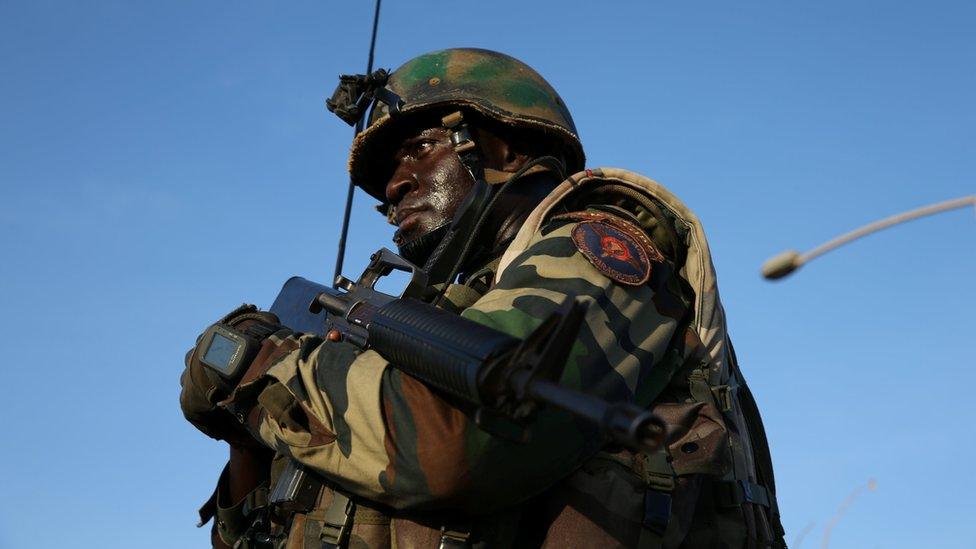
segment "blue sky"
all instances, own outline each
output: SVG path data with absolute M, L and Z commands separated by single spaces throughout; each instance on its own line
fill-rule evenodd
M 976 192 L 976 38 L 976 8 L 965 2 L 492 2 L 386 2 L 380 25 L 376 65 L 393 68 L 414 55 L 443 47 L 472 46 L 505 51 L 530 63 L 554 84 L 573 111 L 591 166 L 630 167 L 667 185 L 698 213 L 708 230 L 736 349 L 767 421 L 788 541 L 817 548 L 844 498 L 874 478 L 878 489 L 861 493 L 831 529 L 830 547 L 973 547 L 976 443 L 970 417 L 976 227 L 972 211 L 958 211 L 888 231 L 826 256 L 775 285 L 757 276 L 761 261 L 785 248 L 808 249 L 841 232 L 903 210 Z M 193 528 L 195 508 L 208 496 L 226 453 L 183 421 L 177 404 L 183 353 L 205 326 L 243 301 L 269 306 L 284 280 L 295 273 L 327 282 L 332 273 L 345 188 L 345 158 L 352 131 L 322 106 L 340 74 L 364 70 L 372 2 L 0 2 L 0 332 L 7 334 L 0 413 L 7 419 L 0 454 L 6 497 L 0 498 L 0 547 L 204 547 L 207 532 Z M 389 243 L 390 230 L 358 194 L 345 272 L 357 274 L 372 250 Z

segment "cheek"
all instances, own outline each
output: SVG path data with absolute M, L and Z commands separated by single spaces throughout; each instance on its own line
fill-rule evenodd
M 434 209 L 442 214 L 440 217 L 446 220 L 452 218 L 455 212 L 469 191 L 472 185 L 471 179 L 467 171 L 453 153 L 449 156 L 445 157 L 435 168 L 430 175 L 431 190 L 429 200 Z

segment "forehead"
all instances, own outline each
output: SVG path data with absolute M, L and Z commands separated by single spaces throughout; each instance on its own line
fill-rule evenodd
M 449 134 L 448 130 L 444 128 L 439 117 L 432 114 L 427 114 L 408 118 L 400 122 L 390 133 L 386 140 L 388 149 L 396 150 L 403 142 L 413 138 L 441 133 L 445 135 Z
M 398 140 L 401 145 L 418 138 L 441 138 L 448 139 L 451 133 L 448 129 L 441 127 L 425 127 L 423 128 L 417 128 L 412 131 L 406 132 L 400 136 Z
M 405 147 L 410 141 L 420 138 L 440 138 L 449 139 L 450 131 L 442 126 L 441 117 L 436 113 L 418 113 L 414 116 L 408 116 L 389 129 L 381 140 L 374 141 L 374 147 L 370 154 L 372 167 L 371 168 L 372 184 L 380 188 L 384 187 L 396 168 Z

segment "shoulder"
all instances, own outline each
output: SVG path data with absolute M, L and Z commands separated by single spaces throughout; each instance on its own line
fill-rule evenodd
M 688 235 L 694 216 L 671 192 L 652 180 L 630 171 L 613 168 L 584 170 L 568 178 L 555 188 L 532 212 L 501 260 L 499 272 L 532 248 L 542 248 L 553 253 L 579 251 L 600 271 L 614 280 L 639 284 L 646 281 L 647 266 L 665 260 L 679 268 L 684 261 Z M 541 243 L 561 236 L 566 238 L 560 241 Z
M 642 228 L 639 222 L 625 213 L 593 207 L 588 209 L 557 214 L 544 225 L 551 230 L 562 230 L 568 237 L 576 251 L 580 253 L 603 275 L 620 284 L 638 286 L 648 282 L 654 264 L 664 262 L 664 257 L 651 237 Z

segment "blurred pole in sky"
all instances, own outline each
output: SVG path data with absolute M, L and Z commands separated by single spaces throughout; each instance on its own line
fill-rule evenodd
M 841 503 L 836 512 L 824 529 L 824 535 L 821 549 L 829 549 L 830 539 L 832 531 L 839 523 L 848 509 L 861 494 L 866 489 L 873 492 L 877 489 L 877 481 L 874 479 L 869 479 L 865 485 L 861 485 L 855 488 L 853 492 Z
M 942 212 L 971 205 L 976 207 L 976 195 L 942 202 L 902 213 L 877 221 L 847 233 L 824 244 L 804 254 L 798 252 L 794 250 L 788 250 L 767 260 L 762 266 L 761 273 L 766 279 L 773 280 L 782 278 L 789 275 L 806 263 L 827 252 L 842 246 L 852 241 L 867 235 L 901 223 Z

